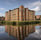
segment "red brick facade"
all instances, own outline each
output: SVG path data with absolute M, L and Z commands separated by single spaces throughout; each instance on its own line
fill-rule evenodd
M 5 17 L 0 17 L 0 21 L 5 21 Z
M 5 20 L 8 21 L 30 21 L 35 20 L 35 11 L 31 10 L 27 9 L 29 8 L 24 8 L 24 6 L 20 6 L 20 7 L 10 11 L 10 10 L 7 12 L 6 13 Z
M 37 15 L 35 16 L 36 20 L 41 20 L 41 15 Z

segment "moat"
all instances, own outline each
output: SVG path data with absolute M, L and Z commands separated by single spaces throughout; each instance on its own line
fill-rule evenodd
M 32 25 L 28 24 L 30 25 L 13 25 L 15 26 L 11 25 L 0 25 L 0 40 L 41 40 L 41 24 L 32 24 L 34 25 L 30 24 Z

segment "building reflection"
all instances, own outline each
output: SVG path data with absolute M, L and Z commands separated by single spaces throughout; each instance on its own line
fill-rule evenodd
M 19 40 L 25 40 L 23 39 L 31 33 L 35 32 L 35 26 L 33 25 L 28 25 L 20 26 L 16 25 L 18 26 L 6 25 L 5 27 L 5 31 L 10 35 L 15 37 Z

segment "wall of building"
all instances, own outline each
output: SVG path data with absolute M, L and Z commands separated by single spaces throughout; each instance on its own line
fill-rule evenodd
M 15 9 L 11 11 L 11 21 L 16 21 L 16 9 Z
M 35 18 L 36 20 L 40 20 L 40 15 L 36 15 Z
M 8 12 L 6 12 L 5 15 L 5 19 L 7 22 L 8 18 Z
M 13 10 L 9 10 L 6 14 L 5 19 L 7 21 L 30 21 L 35 20 L 35 12 L 32 10 L 27 9 L 29 8 L 24 8 L 24 6 L 20 6 L 20 7 Z
M 26 21 L 30 19 L 29 18 L 28 8 L 24 8 L 27 10 L 25 10 L 26 14 L 25 12 L 26 16 L 25 14 L 26 18 Z
M 0 17 L 0 21 L 5 21 L 5 17 L 1 16 L 3 17 Z

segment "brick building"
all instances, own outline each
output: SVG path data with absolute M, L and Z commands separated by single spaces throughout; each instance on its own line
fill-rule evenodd
M 30 21 L 35 20 L 35 11 L 31 10 L 27 9 L 29 8 L 24 8 L 24 6 L 20 6 L 20 7 L 13 10 L 11 10 L 7 11 L 5 17 L 5 21 Z
M 5 17 L 0 17 L 0 21 L 4 21 L 5 19 Z
M 41 15 L 36 15 L 35 18 L 37 20 L 41 20 Z

